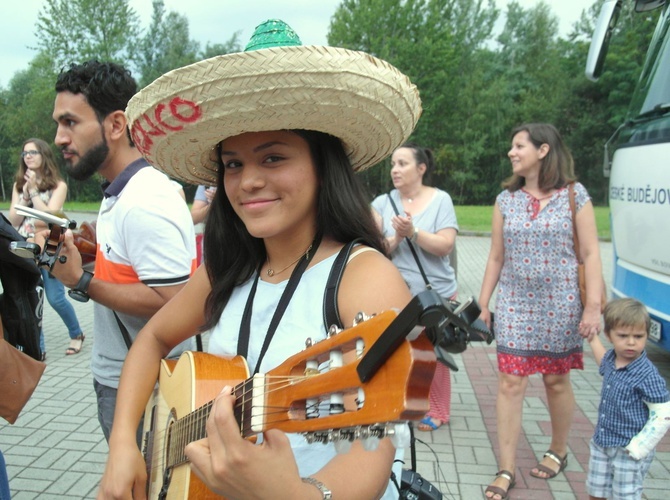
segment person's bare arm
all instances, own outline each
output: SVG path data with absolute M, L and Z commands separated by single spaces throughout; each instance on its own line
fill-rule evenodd
M 12 198 L 8 218 L 12 226 L 16 227 L 23 222 L 24 216 L 20 215 L 16 212 L 17 207 L 26 206 L 30 206 L 30 197 L 24 191 L 18 192 L 16 183 L 14 183 L 12 190 Z
M 169 286 L 150 287 L 142 283 L 124 284 L 110 283 L 93 277 L 87 290 L 91 299 L 116 311 L 136 316 L 147 318 L 151 317 L 177 293 L 184 285 L 183 283 Z M 65 262 L 58 261 L 50 272 L 68 288 L 75 288 L 84 273 L 82 266 L 81 256 L 74 243 L 72 231 L 66 231 L 60 256 L 65 258 Z M 43 231 L 36 236 L 36 242 L 42 245 L 48 231 Z
M 427 252 L 441 257 L 448 255 L 452 252 L 455 244 L 457 233 L 456 228 L 447 228 L 439 230 L 435 233 L 431 233 L 427 231 L 419 230 L 414 243 Z
M 139 333 L 132 346 L 125 361 L 121 376 L 113 427 L 109 442 L 110 450 L 106 468 L 101 482 L 98 498 L 128 498 L 131 491 L 135 499 L 145 498 L 146 470 L 144 460 L 137 447 L 135 433 L 158 376 L 161 359 L 167 355 L 173 347 L 195 334 L 198 328 L 204 321 L 204 306 L 210 287 L 205 269 L 202 267 L 197 270 L 192 278 L 174 298 L 169 305 L 157 312 Z
M 204 221 L 208 212 L 209 207 L 209 203 L 205 201 L 199 200 L 195 200 L 192 205 L 191 210 L 191 214 L 194 225 L 200 223 Z
M 586 301 L 579 329 L 582 336 L 589 339 L 600 332 L 602 285 L 602 269 L 594 210 L 592 204 L 589 200 L 576 214 L 576 226 L 580 249 L 581 258 L 584 263 L 587 294 Z
M 31 197 L 32 204 L 35 209 L 47 212 L 57 212 L 62 210 L 67 194 L 67 185 L 64 181 L 60 181 L 57 186 L 53 189 L 48 203 L 46 203 L 38 196 Z
M 491 246 L 485 270 L 479 297 L 479 303 L 482 312 L 480 316 L 490 329 L 490 301 L 500 276 L 504 261 L 503 220 L 498 204 L 496 202 L 493 212 L 492 223 Z
M 594 335 L 589 341 L 596 363 L 600 366 L 602 359 L 606 353 L 606 349 L 602 343 L 598 335 Z

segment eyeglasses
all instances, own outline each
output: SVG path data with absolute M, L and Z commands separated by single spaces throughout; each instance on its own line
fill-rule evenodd
M 29 151 L 24 151 L 21 153 L 21 157 L 24 158 L 28 156 L 35 156 L 40 154 L 40 152 L 36 150 L 27 150 Z

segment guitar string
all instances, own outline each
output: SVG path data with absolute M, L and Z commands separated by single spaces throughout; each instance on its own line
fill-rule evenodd
M 197 429 L 204 428 L 204 424 L 209 416 L 214 401 L 211 401 L 178 419 L 177 422 L 185 422 L 185 418 L 191 418 L 192 422 L 187 426 L 186 431 L 195 426 Z M 277 376 L 266 375 L 265 380 L 271 382 L 265 386 L 269 388 L 269 393 L 283 389 L 300 381 L 311 377 L 315 375 Z M 233 394 L 235 394 L 235 389 L 251 386 L 238 395 L 233 410 L 238 410 L 250 402 L 246 398 L 253 390 L 252 379 L 248 379 L 234 388 Z M 270 407 L 264 406 L 264 417 L 281 412 L 281 414 L 291 408 L 274 408 L 272 413 L 265 411 Z M 166 434 L 168 429 L 155 430 L 154 441 L 159 437 L 159 442 L 163 442 L 165 433 Z M 154 450 L 152 456 L 152 462 L 153 464 L 157 454 L 163 454 L 164 450 Z M 329 361 L 320 369 L 319 374 L 328 371 Z M 192 436 L 175 436 L 188 438 Z M 159 466 L 152 467 L 153 470 Z M 184 454 L 182 450 L 179 454 Z M 307 411 L 308 407 L 303 410 Z M 188 444 L 189 441 L 183 444 Z
M 266 384 L 270 392 L 283 389 L 288 384 L 290 385 L 315 375 L 305 375 L 275 376 L 266 374 L 263 379 L 271 382 L 270 385 Z M 248 403 L 247 396 L 252 393 L 254 389 L 252 383 L 254 378 L 250 378 L 239 384 L 234 387 L 231 393 L 237 397 L 233 409 L 234 411 Z M 206 403 L 200 407 L 178 418 L 177 421 L 182 421 L 186 418 L 204 410 L 211 410 L 214 401 L 213 400 Z M 319 372 L 320 374 L 328 371 L 328 366 L 330 362 L 326 362 Z M 250 387 L 239 394 L 237 389 L 241 387 L 243 388 Z
M 297 380 L 307 378 L 307 376 L 295 376 L 291 377 L 281 376 L 277 376 L 277 381 L 273 382 L 275 386 L 282 386 L 270 390 L 269 392 L 280 390 L 288 384 L 289 386 Z M 181 441 L 182 445 L 177 453 L 176 451 L 177 458 L 183 458 L 183 460 L 174 460 L 174 465 L 178 465 L 186 462 L 187 460 L 183 452 L 183 448 L 191 441 L 196 439 L 191 439 L 185 442 L 181 439 L 177 439 L 176 441 Z M 196 426 L 204 429 L 203 425 L 206 421 L 209 415 L 200 413 L 194 420 L 196 421 L 190 423 L 189 427 Z M 164 454 L 165 450 L 155 450 L 154 448 L 152 456 L 152 472 L 166 464 L 156 464 L 155 460 L 157 455 Z M 199 411 L 212 406 L 213 402 L 210 402 L 187 415 L 192 415 Z M 275 407 L 274 411 L 270 413 L 266 411 L 265 416 L 273 414 L 277 412 L 283 412 L 283 409 Z M 163 429 L 158 434 L 165 434 L 167 430 Z M 189 437 L 188 435 L 184 436 L 174 436 L 178 438 Z M 272 423 L 279 423 L 279 420 Z M 171 441 L 175 441 L 172 438 Z M 268 408 L 267 406 L 263 408 Z
M 156 446 L 152 451 L 151 458 L 152 464 L 156 463 L 156 458 L 161 455 L 165 455 L 165 464 L 157 465 L 152 465 L 151 470 L 153 471 L 168 464 L 178 465 L 183 462 L 179 460 L 182 456 L 184 447 L 190 442 L 198 439 L 193 436 L 193 429 L 204 432 L 204 424 L 209 416 L 214 401 L 209 401 L 202 406 L 175 420 L 169 428 L 163 428 L 154 432 L 154 442 L 163 444 L 163 449 L 156 449 Z M 243 390 L 252 382 L 251 378 L 234 387 L 233 395 L 237 389 L 242 388 L 243 392 L 239 396 L 233 409 L 234 411 L 243 405 L 238 402 L 240 398 L 244 398 L 251 393 L 251 389 Z M 284 388 L 292 382 L 305 376 L 295 376 L 287 377 L 283 376 L 278 378 L 274 383 L 276 385 L 282 384 Z M 165 450 L 164 448 L 169 444 L 165 442 L 168 431 L 170 434 L 170 450 Z M 187 423 L 188 419 L 192 420 Z

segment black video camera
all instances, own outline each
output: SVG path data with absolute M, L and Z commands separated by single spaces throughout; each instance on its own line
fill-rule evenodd
M 402 474 L 399 500 L 442 500 L 443 496 L 441 492 L 429 482 L 422 477 L 419 473 L 408 469 L 403 469 Z

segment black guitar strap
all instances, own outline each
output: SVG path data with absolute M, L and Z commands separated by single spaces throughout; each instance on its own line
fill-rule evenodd
M 112 311 L 117 322 L 118 326 L 128 350 L 130 350 L 132 344 L 132 340 L 128 331 L 116 312 L 117 311 Z M 199 333 L 195 335 L 196 339 L 196 349 L 199 353 L 203 351 L 202 337 Z
M 405 239 L 417 264 L 418 267 L 424 281 L 427 289 L 433 289 L 422 266 L 418 255 L 416 250 L 410 238 L 405 237 Z M 399 216 L 399 212 L 397 207 L 390 193 L 387 194 L 389 200 L 396 215 Z
M 286 287 L 280 299 L 267 331 L 265 339 L 253 374 L 257 374 L 272 339 L 284 313 L 303 275 L 311 260 L 316 253 L 321 241 L 321 235 L 318 233 L 310 249 L 301 259 L 293 271 Z M 260 275 L 260 269 L 259 269 L 247 300 L 240 327 L 240 333 L 238 339 L 237 354 L 246 358 L 248 354 L 248 350 L 250 337 L 250 328 L 253 303 Z
M 360 237 L 344 246 L 340 251 L 334 263 L 328 278 L 324 295 L 323 308 L 323 313 L 324 325 L 327 332 L 332 324 L 340 328 L 345 328 L 340 317 L 337 299 L 340 284 L 344 271 L 347 262 L 352 249 L 355 245 L 361 241 Z

